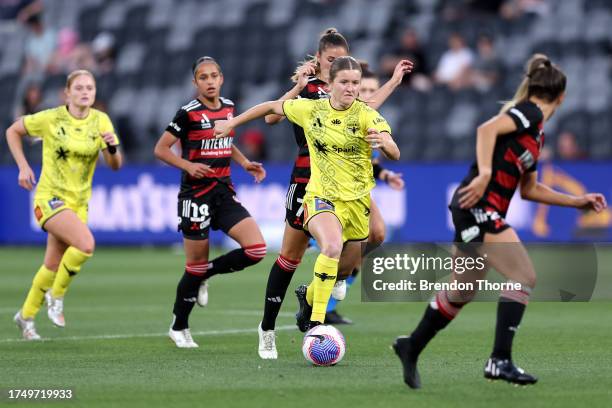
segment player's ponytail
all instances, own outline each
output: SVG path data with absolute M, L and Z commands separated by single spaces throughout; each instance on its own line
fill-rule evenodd
M 321 55 L 327 48 L 332 47 L 340 47 L 345 49 L 348 54 L 349 48 L 348 43 L 346 39 L 343 35 L 338 32 L 336 28 L 331 27 L 327 29 L 320 35 L 318 47 L 318 54 Z M 320 74 L 320 67 L 319 62 L 316 56 L 311 56 L 306 60 L 301 62 L 298 67 L 304 64 L 304 63 L 311 62 L 316 64 L 316 75 Z M 298 82 L 297 68 L 290 80 L 294 82 Z
M 543 99 L 549 102 L 553 101 L 561 95 L 565 91 L 566 85 L 566 77 L 559 67 L 552 63 L 546 55 L 542 54 L 534 54 L 528 61 L 526 69 L 526 73 L 513 98 L 505 103 L 501 110 L 501 113 L 508 111 L 511 107 L 533 96 Z

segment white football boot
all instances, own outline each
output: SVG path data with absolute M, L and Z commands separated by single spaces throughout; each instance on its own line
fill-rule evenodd
M 207 280 L 204 280 L 200 285 L 198 292 L 197 299 L 197 304 L 201 307 L 205 307 L 208 303 L 208 285 Z
M 261 359 L 277 359 L 278 355 L 275 343 L 275 330 L 269 330 L 265 331 L 262 329 L 261 324 L 258 327 L 259 340 L 259 344 L 258 353 Z
M 34 323 L 33 319 L 24 319 L 21 315 L 21 309 L 15 315 L 13 320 L 17 325 L 21 331 L 23 339 L 28 341 L 37 340 L 41 340 L 41 337 L 37 334 Z
M 191 335 L 190 329 L 188 328 L 181 330 L 176 331 L 172 329 L 175 322 L 176 317 L 173 315 L 173 320 L 170 326 L 169 331 L 169 336 L 171 340 L 175 343 L 178 348 L 199 348 L 198 344 L 194 341 Z
M 346 280 L 337 280 L 333 287 L 331 296 L 335 299 L 339 301 L 341 301 L 345 299 L 347 291 L 347 287 Z
M 51 290 L 48 290 L 45 294 L 45 298 L 47 305 L 47 313 L 49 318 L 54 325 L 61 328 L 65 328 L 65 320 L 63 312 L 63 298 L 54 298 L 51 293 Z

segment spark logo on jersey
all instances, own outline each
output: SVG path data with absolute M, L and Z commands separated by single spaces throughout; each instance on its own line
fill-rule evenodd
M 355 155 L 359 154 L 359 149 L 358 147 L 354 145 L 350 145 L 340 146 L 333 145 L 332 148 L 337 154 L 343 153 L 344 154 L 351 155 Z

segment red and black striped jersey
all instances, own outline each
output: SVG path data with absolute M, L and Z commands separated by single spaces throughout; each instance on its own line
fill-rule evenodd
M 308 148 L 303 128 L 295 124 L 293 124 L 295 139 L 299 149 L 298 156 L 295 161 L 291 176 L 291 183 L 308 183 L 310 176 L 310 160 Z M 316 77 L 311 77 L 306 85 L 299 94 L 299 98 L 316 99 L 329 98 L 328 89 L 328 84 Z
M 206 177 L 199 179 L 194 178 L 184 171 L 182 173 L 179 197 L 188 196 L 201 196 L 210 190 L 219 182 L 224 183 L 231 186 L 230 169 L 234 131 L 232 131 L 228 137 L 216 139 L 214 135 L 215 120 L 228 120 L 232 118 L 234 113 L 234 104 L 230 99 L 220 98 L 221 106 L 217 109 L 211 109 L 205 106 L 199 99 L 195 99 L 180 108 L 166 129 L 170 133 L 181 140 L 182 158 L 196 163 L 200 163 L 210 166 L 212 170 Z
M 529 101 L 518 104 L 506 112 L 517 126 L 516 131 L 503 135 L 498 136 L 494 150 L 492 165 L 492 176 L 483 196 L 476 207 L 497 211 L 504 218 L 523 173 L 535 171 L 540 153 L 544 143 L 543 124 L 543 113 L 537 105 Z M 471 166 L 468 176 L 461 182 L 461 187 L 469 184 L 478 174 L 478 166 L 475 161 Z

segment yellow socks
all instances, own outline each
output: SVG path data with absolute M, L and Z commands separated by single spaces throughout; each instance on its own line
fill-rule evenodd
M 56 273 L 42 265 L 34 277 L 32 284 L 22 308 L 21 312 L 23 319 L 30 319 L 35 317 L 43 303 L 46 291 L 53 285 Z
M 312 282 L 307 291 L 307 301 L 312 304 L 313 308 L 310 321 L 316 321 L 324 323 L 327 305 L 335 283 L 336 282 L 339 260 L 320 254 L 315 262 L 314 271 L 314 277 Z
M 93 255 L 82 252 L 76 248 L 71 246 L 65 252 L 60 263 L 56 278 L 53 284 L 51 295 L 55 298 L 60 298 L 64 296 L 74 276 L 80 271 L 81 266 Z

